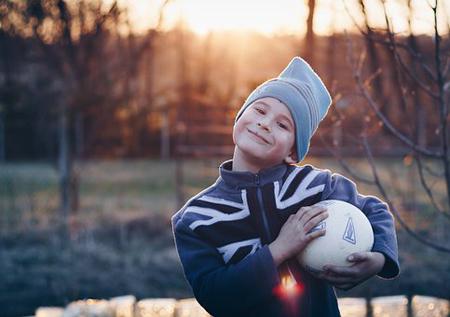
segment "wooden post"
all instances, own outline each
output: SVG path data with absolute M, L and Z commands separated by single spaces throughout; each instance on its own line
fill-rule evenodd
M 6 145 L 5 140 L 6 140 L 5 136 L 5 132 L 4 117 L 4 105 L 0 103 L 0 162 L 1 162 L 5 161 L 6 157 Z
M 70 178 L 69 157 L 69 143 L 67 117 L 67 107 L 64 100 L 61 101 L 61 107 L 59 112 L 58 129 L 58 146 L 59 144 L 58 157 L 59 180 L 60 186 L 60 204 L 61 218 L 65 220 L 69 213 L 69 182 Z
M 170 155 L 170 135 L 169 131 L 168 114 L 166 110 L 161 111 L 161 143 L 160 158 L 163 162 L 164 161 L 168 159 Z
M 69 183 L 71 175 L 69 152 L 68 122 L 67 105 L 63 97 L 60 101 L 60 107 L 58 125 L 58 139 L 59 143 L 58 164 L 59 173 L 60 191 L 60 217 L 62 234 L 66 234 L 68 216 L 70 205 L 69 196 L 70 192 L 69 187 Z
M 412 296 L 413 295 L 409 294 L 405 297 L 407 297 L 407 316 L 409 317 L 413 317 L 412 304 Z
M 175 184 L 176 192 L 177 208 L 180 209 L 183 205 L 184 201 L 183 186 L 184 181 L 183 178 L 183 161 L 182 159 L 178 154 L 175 161 Z
M 373 317 L 373 312 L 371 302 L 372 299 L 369 295 L 367 298 L 366 296 L 366 301 L 367 315 L 365 316 L 369 317 Z

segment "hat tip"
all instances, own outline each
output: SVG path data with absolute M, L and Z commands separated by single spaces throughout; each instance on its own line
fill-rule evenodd
M 308 64 L 306 60 L 303 58 L 299 56 L 295 56 L 292 58 L 292 62 L 296 61 L 299 62 L 305 63 Z

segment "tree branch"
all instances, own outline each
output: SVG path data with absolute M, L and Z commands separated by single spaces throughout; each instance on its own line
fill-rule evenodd
M 428 172 L 431 176 L 438 177 L 444 177 L 444 172 L 440 172 L 440 173 L 431 169 L 432 168 L 426 165 L 427 164 L 422 164 L 423 169 Z
M 393 52 L 397 62 L 401 65 L 405 73 L 421 88 L 429 95 L 434 99 L 438 99 L 439 95 L 431 90 L 431 88 L 427 86 L 413 73 L 411 69 L 404 64 L 400 55 L 397 48 L 398 44 L 395 39 L 393 30 L 391 29 L 391 25 L 387 16 L 386 8 L 385 6 L 385 2 L 383 1 L 384 14 L 387 27 L 389 43 L 389 47 Z M 421 62 L 418 64 L 426 64 Z
M 437 158 L 442 158 L 443 154 L 438 152 L 434 152 L 420 146 L 416 144 L 392 125 L 392 124 L 384 115 L 379 109 L 379 107 L 368 92 L 364 85 L 362 81 L 361 74 L 361 67 L 355 68 L 354 63 L 351 59 L 349 62 L 350 62 L 352 69 L 353 75 L 356 81 L 358 88 L 362 95 L 366 100 L 368 104 L 382 122 L 389 130 L 396 137 L 405 144 L 417 152 L 421 153 L 422 155 Z M 348 50 L 350 58 L 351 58 L 351 42 Z M 359 64 L 362 65 L 362 63 Z
M 386 31 L 382 29 L 380 30 L 370 27 L 367 23 L 366 26 L 367 30 L 365 31 L 360 27 L 351 13 L 350 10 L 344 0 L 343 1 L 345 10 L 352 21 L 354 26 L 357 28 L 360 34 L 376 43 L 381 44 L 385 46 L 391 46 L 391 42 L 387 40 L 379 33 Z M 429 76 L 432 81 L 436 81 L 436 76 L 427 64 L 423 60 L 423 56 L 408 45 L 401 43 L 397 43 L 397 47 L 401 48 L 408 52 L 413 58 L 419 62 L 425 73 Z
M 445 177 L 447 189 L 448 206 L 450 207 L 450 161 L 448 149 L 448 131 L 447 127 L 448 113 L 448 106 L 444 100 L 444 82 L 441 65 L 440 48 L 441 39 L 438 31 L 437 22 L 437 0 L 435 0 L 435 5 L 436 6 L 432 7 L 434 16 L 435 46 L 435 61 L 437 77 L 437 82 L 439 94 L 440 123 L 442 142 L 443 154 L 441 158 L 444 165 Z
M 421 182 L 422 186 L 427 194 L 428 197 L 433 206 L 438 212 L 438 213 L 443 215 L 449 219 L 450 219 L 450 214 L 439 207 L 435 199 L 434 198 L 433 194 L 427 183 L 423 173 L 423 168 L 421 159 L 420 155 L 415 155 L 415 159 L 417 163 L 417 167 Z
M 418 241 L 427 246 L 431 248 L 441 252 L 450 253 L 450 248 L 445 246 L 438 245 L 426 239 L 419 235 L 410 228 L 403 219 L 397 209 L 388 195 L 382 184 L 377 172 L 372 154 L 366 137 L 363 133 L 362 138 L 363 144 L 374 178 L 376 184 L 381 194 L 390 207 L 393 214 L 399 223 L 408 234 Z
M 354 171 L 349 166 L 338 152 L 333 150 L 333 148 L 327 143 L 323 137 L 322 133 L 319 133 L 319 138 L 321 139 L 322 143 L 325 147 L 338 161 L 344 170 L 346 172 L 356 181 L 370 185 L 375 185 L 374 181 L 360 176 Z

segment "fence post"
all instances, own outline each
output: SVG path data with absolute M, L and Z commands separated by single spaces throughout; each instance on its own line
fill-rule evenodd
M 412 304 L 412 296 L 409 292 L 407 295 L 407 316 L 409 317 L 413 317 Z
M 183 206 L 184 202 L 184 196 L 183 187 L 184 183 L 183 174 L 183 160 L 184 159 L 179 156 L 177 156 L 175 160 L 175 185 L 176 191 L 177 209 L 179 209 Z
M 372 299 L 371 296 L 367 296 L 366 299 L 366 301 L 367 315 L 365 316 L 369 317 L 373 317 L 373 312 L 371 302 Z

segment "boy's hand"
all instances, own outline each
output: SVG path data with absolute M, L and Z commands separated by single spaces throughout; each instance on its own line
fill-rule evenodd
M 357 252 L 359 253 L 354 253 L 349 256 L 348 261 L 355 263 L 349 267 L 328 265 L 324 266 L 324 272 L 314 275 L 317 277 L 325 280 L 339 289 L 347 290 L 366 280 L 379 272 L 383 267 L 385 262 L 385 258 L 383 254 L 378 252 Z
M 311 230 L 329 216 L 324 206 L 312 206 L 310 207 L 303 207 L 296 213 L 291 215 L 284 224 L 277 238 L 268 246 L 271 252 L 275 263 L 277 266 L 285 260 L 300 253 L 306 246 L 310 242 L 314 239 L 325 234 L 325 229 L 316 230 L 311 232 Z

